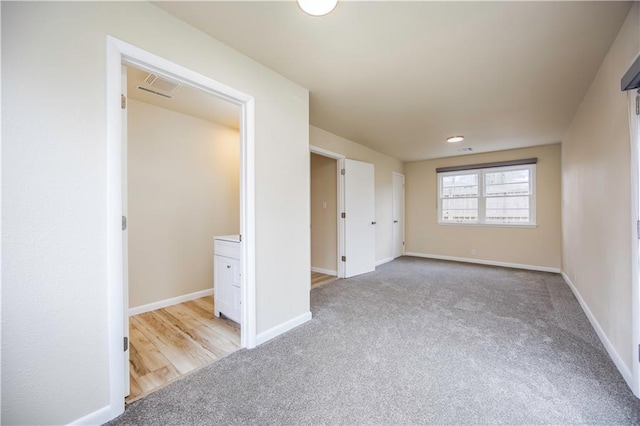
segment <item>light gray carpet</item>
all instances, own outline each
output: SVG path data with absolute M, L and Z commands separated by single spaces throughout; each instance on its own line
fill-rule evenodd
M 567 285 L 559 275 L 405 257 L 379 267 L 376 272 L 315 287 L 311 293 L 313 320 L 253 350 L 241 350 L 133 404 L 112 424 L 531 424 L 640 424 L 640 401 L 634 397 L 613 364 Z

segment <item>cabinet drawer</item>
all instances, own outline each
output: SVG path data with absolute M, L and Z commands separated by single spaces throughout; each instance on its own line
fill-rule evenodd
M 225 241 L 218 240 L 214 240 L 214 254 L 217 255 L 227 257 L 234 259 L 240 259 L 240 243 Z

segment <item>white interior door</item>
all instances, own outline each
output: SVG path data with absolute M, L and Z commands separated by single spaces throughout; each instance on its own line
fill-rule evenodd
M 376 270 L 375 269 L 375 197 L 374 164 L 345 159 L 345 173 L 344 177 L 345 189 L 345 255 L 344 261 L 346 278 Z
M 127 112 L 126 108 L 127 86 L 127 67 L 123 65 L 121 68 L 122 81 L 121 92 L 125 100 L 122 104 L 123 108 L 121 109 L 122 121 L 122 133 L 121 137 L 122 143 L 121 147 L 122 151 L 122 168 L 121 172 L 122 176 L 122 202 L 123 230 L 122 234 L 123 252 L 123 277 L 124 317 L 124 337 L 127 343 L 124 348 L 124 383 L 125 397 L 130 394 L 130 369 L 129 332 L 129 299 L 128 276 L 128 232 L 126 224 L 126 218 L 128 214 L 127 167 L 128 162 L 127 157 Z
M 393 257 L 395 258 L 404 255 L 404 179 L 404 175 L 393 173 L 393 205 L 392 209 L 393 227 Z

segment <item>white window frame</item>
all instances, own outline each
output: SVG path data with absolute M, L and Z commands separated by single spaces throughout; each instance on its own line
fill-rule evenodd
M 494 167 L 460 170 L 437 173 L 438 187 L 437 191 L 438 201 L 438 225 L 445 225 L 479 226 L 518 227 L 537 227 L 536 210 L 536 164 L 519 165 Z M 529 208 L 529 222 L 505 223 L 486 222 L 486 201 L 485 188 L 486 182 L 485 177 L 486 173 L 492 173 L 504 171 L 513 171 L 516 170 L 529 170 L 530 181 Z M 478 218 L 477 222 L 466 222 L 442 219 L 442 209 L 443 203 L 442 190 L 443 178 L 449 176 L 468 175 L 470 174 L 477 174 L 479 191 L 478 200 Z

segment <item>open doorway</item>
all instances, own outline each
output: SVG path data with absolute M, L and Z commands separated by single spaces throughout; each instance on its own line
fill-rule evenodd
M 123 208 L 126 224 L 123 246 L 125 279 L 128 283 L 129 339 L 130 390 L 126 402 L 132 402 L 192 371 L 231 353 L 240 347 L 240 281 L 233 278 L 239 277 L 240 191 L 240 106 L 198 89 L 136 67 L 123 65 L 127 84 L 125 108 L 127 129 L 123 145 Z M 233 293 L 236 288 L 235 305 L 225 305 L 225 295 Z M 222 263 L 227 260 L 226 266 L 234 265 L 230 277 Z
M 310 182 L 311 192 L 310 196 L 311 226 L 311 287 L 327 283 L 338 278 L 338 179 L 338 160 L 318 154 L 312 152 L 310 158 Z

